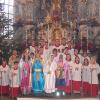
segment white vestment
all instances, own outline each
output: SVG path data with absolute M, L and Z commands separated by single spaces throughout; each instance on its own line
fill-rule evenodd
M 69 66 L 69 80 L 72 80 L 72 66 L 74 65 L 72 61 L 67 61 L 67 62 Z
M 56 77 L 55 76 L 55 72 L 57 68 L 57 65 L 55 61 L 54 61 L 49 65 L 50 64 L 46 64 L 46 66 L 44 68 L 45 82 L 45 92 L 47 93 L 51 93 L 56 91 L 55 84 Z M 49 74 L 49 72 L 50 72 L 50 73 Z
M 46 63 L 46 62 L 50 55 L 49 56 L 49 52 L 50 54 L 49 49 L 45 49 L 44 47 L 43 54 L 44 63 Z
M 91 68 L 90 72 L 91 70 L 91 74 L 89 82 L 91 84 L 98 84 L 98 73 L 100 73 L 100 68 L 98 64 L 93 64 L 95 65 L 91 64 L 90 66 Z
M 82 65 L 79 63 L 80 64 L 73 63 L 72 68 L 72 80 L 75 81 L 81 81 L 81 70 L 82 66 L 81 68 Z
M 7 86 L 9 83 L 9 66 L 7 64 L 5 68 L 1 65 L 0 68 L 0 85 L 5 86 Z
M 82 82 L 86 82 L 89 83 L 90 76 L 91 74 L 90 69 L 90 65 L 86 66 L 83 65 L 82 68 Z
M 17 69 L 18 70 L 11 69 L 9 73 L 10 85 L 9 83 L 10 87 L 19 87 L 20 83 L 20 81 L 19 70 Z

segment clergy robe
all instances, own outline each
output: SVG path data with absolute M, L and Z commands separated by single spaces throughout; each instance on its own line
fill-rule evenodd
M 45 64 L 46 62 L 49 57 L 50 50 L 49 49 L 45 49 L 44 47 L 43 53 L 43 57 Z
M 71 61 L 67 61 L 67 62 L 69 65 L 69 71 L 68 69 L 69 77 L 69 83 L 66 87 L 66 91 L 68 94 L 72 93 L 72 70 L 73 62 Z
M 9 73 L 10 85 L 9 83 L 10 88 L 9 93 L 11 97 L 17 97 L 19 95 L 19 91 L 20 81 L 20 76 L 19 69 L 16 69 L 12 68 Z
M 83 94 L 89 95 L 89 78 L 91 74 L 90 70 L 90 66 L 88 64 L 87 66 L 83 65 L 82 68 L 82 86 Z
M 0 93 L 4 94 L 8 94 L 9 92 L 8 93 L 9 90 L 9 86 L 8 88 L 9 82 L 9 66 L 7 64 L 4 68 L 1 64 L 0 69 Z
M 47 63 L 44 68 L 45 82 L 45 92 L 47 93 L 51 93 L 56 91 L 55 84 L 56 76 L 55 78 L 55 73 L 57 66 L 57 64 L 55 61 L 51 62 L 50 66 L 48 63 Z
M 32 69 L 32 89 L 34 93 L 40 93 L 44 91 L 44 80 L 43 67 L 42 63 L 38 58 L 34 63 Z
M 90 68 L 91 74 L 89 81 L 89 83 L 90 91 L 89 89 L 91 96 L 97 96 L 98 94 L 98 73 L 100 73 L 100 66 L 96 63 L 97 64 L 92 64 L 90 65 L 91 69 Z
M 79 93 L 80 92 L 81 84 L 81 67 L 82 69 L 81 65 L 82 66 L 79 62 L 79 64 L 73 63 L 72 68 L 72 82 L 73 80 L 72 84 L 72 88 L 74 93 Z

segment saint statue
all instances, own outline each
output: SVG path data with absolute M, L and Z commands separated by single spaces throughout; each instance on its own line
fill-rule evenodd
M 40 93 L 44 91 L 44 79 L 43 68 L 43 64 L 41 58 L 39 54 L 38 55 L 37 53 L 36 58 L 33 65 L 32 70 L 32 89 L 34 93 Z

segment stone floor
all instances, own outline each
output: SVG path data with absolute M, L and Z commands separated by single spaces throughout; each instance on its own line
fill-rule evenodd
M 0 96 L 0 100 L 11 100 L 11 98 L 7 96 L 2 96 L 1 98 Z

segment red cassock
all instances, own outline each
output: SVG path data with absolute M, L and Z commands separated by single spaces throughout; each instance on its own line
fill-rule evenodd
M 66 89 L 66 93 L 70 94 L 71 92 L 72 94 L 72 68 L 73 62 L 71 61 L 67 61 L 69 65 L 69 71 L 68 69 L 69 77 L 69 84 L 67 84 Z
M 81 66 L 83 67 L 82 70 L 82 85 L 83 93 L 87 95 L 89 95 L 89 79 L 91 75 L 90 68 L 90 66 L 88 64 L 87 66 L 85 65 Z
M 19 88 L 17 87 L 10 87 L 9 90 L 10 96 L 13 97 L 17 97 L 19 94 Z
M 0 86 L 0 93 L 3 94 L 8 94 L 9 92 L 9 86 Z

